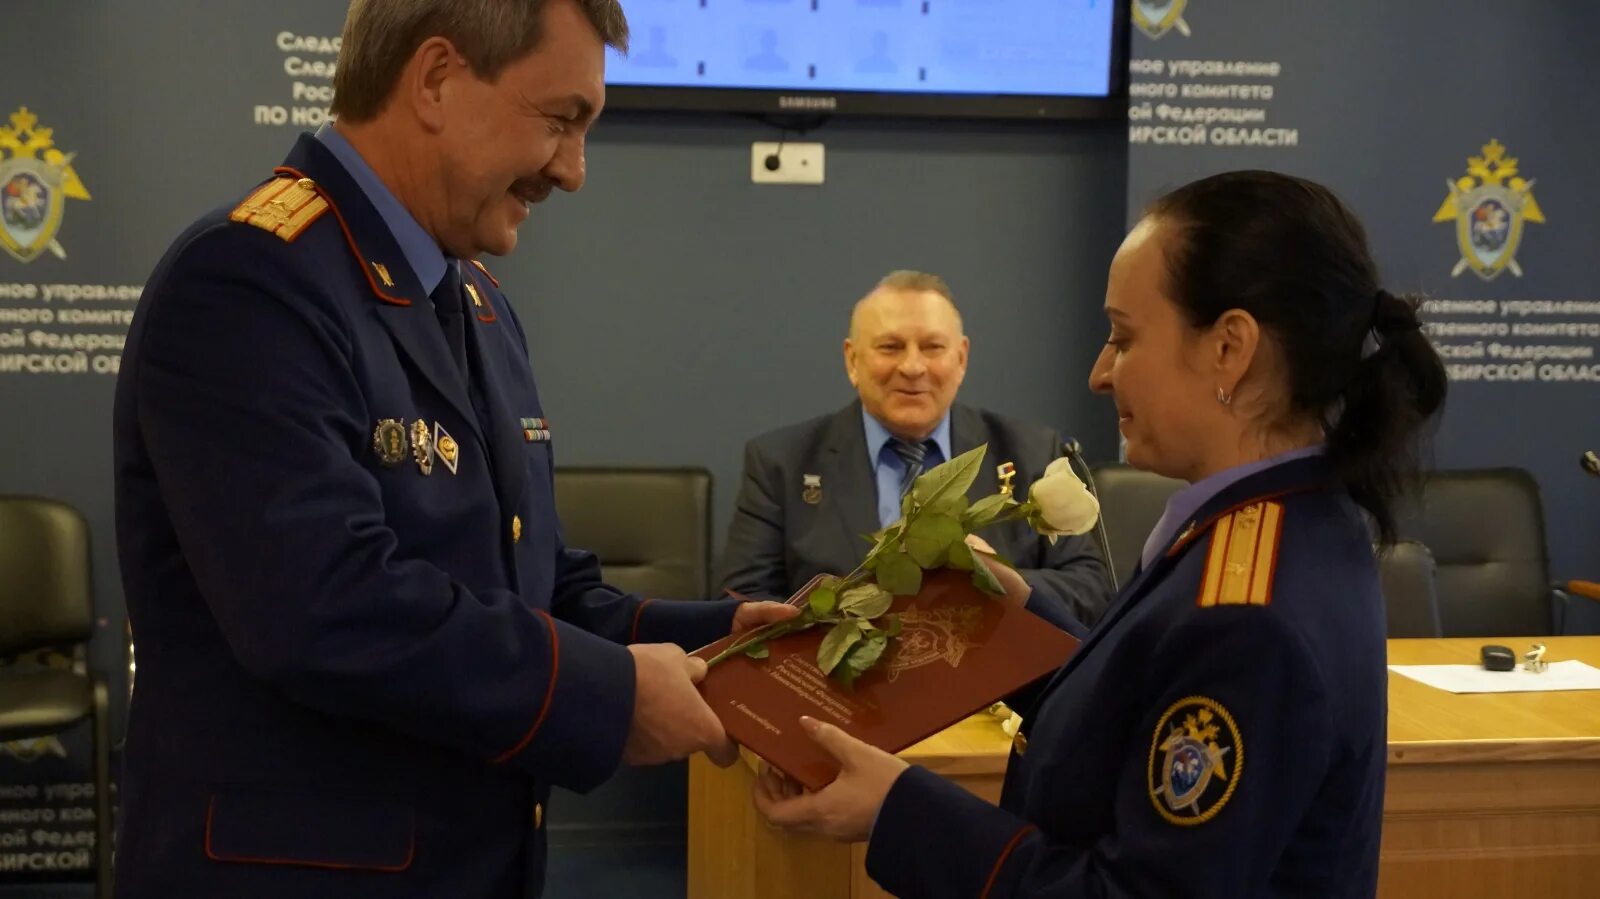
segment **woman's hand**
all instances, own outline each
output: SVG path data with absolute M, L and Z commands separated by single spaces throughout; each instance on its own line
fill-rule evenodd
M 800 725 L 811 738 L 840 762 L 842 769 L 836 780 L 819 792 L 808 792 L 777 771 L 764 764 L 754 786 L 753 801 L 758 812 L 772 824 L 785 828 L 846 841 L 863 841 L 869 837 L 878 813 L 895 781 L 909 766 L 905 761 L 854 738 L 838 728 L 803 716 Z

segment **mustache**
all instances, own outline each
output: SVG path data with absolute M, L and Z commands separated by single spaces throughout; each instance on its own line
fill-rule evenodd
M 546 178 L 526 178 L 515 181 L 510 190 L 512 194 L 529 203 L 539 203 L 548 198 L 554 188 L 554 182 Z

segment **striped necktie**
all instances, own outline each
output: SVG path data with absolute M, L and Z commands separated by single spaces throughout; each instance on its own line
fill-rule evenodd
M 928 451 L 928 442 L 920 443 L 912 443 L 896 438 L 889 443 L 892 450 L 902 459 L 906 467 L 900 485 L 900 496 L 904 496 L 911 488 L 917 478 L 923 471 L 923 464 Z

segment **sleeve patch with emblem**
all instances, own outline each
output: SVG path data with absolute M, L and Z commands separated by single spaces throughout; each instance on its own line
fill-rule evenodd
M 1236 721 L 1218 701 L 1202 696 L 1188 696 L 1172 704 L 1158 721 L 1150 749 L 1147 777 L 1149 796 L 1158 813 L 1168 822 L 1182 826 L 1199 825 L 1215 817 L 1233 795 L 1243 774 L 1244 744 Z
M 1281 533 L 1283 505 L 1271 501 L 1251 504 L 1222 517 L 1214 525 L 1197 603 L 1202 608 L 1227 605 L 1269 605 Z

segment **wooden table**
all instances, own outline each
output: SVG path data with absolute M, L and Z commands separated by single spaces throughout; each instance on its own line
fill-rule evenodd
M 1379 896 L 1400 899 L 1440 897 L 1600 897 L 1600 692 L 1450 694 L 1391 673 L 1389 683 L 1389 756 Z M 1390 664 L 1474 664 L 1483 643 L 1500 643 L 1521 654 L 1536 640 L 1532 638 L 1390 640 Z M 1600 637 L 1536 638 L 1548 646 L 1547 660 L 1579 659 L 1600 668 Z
M 1600 692 L 1449 695 L 1393 673 L 1389 680 L 1389 761 L 1379 894 L 1383 899 L 1600 897 Z M 700 757 L 690 763 L 688 899 L 879 899 L 886 895 L 864 875 L 865 847 L 791 835 L 771 829 L 756 816 L 750 801 L 753 767 L 747 764 L 719 770 Z M 993 718 L 977 716 L 902 753 L 905 758 L 952 779 L 990 801 L 997 802 L 1010 742 Z M 1393 664 L 1475 663 L 1482 643 L 1502 643 L 1521 653 L 1532 638 L 1390 640 L 1388 657 Z M 1600 668 L 1600 637 L 1544 638 L 1551 662 L 1576 657 Z
M 756 813 L 750 800 L 756 761 L 747 756 L 745 763 L 721 770 L 698 755 L 689 764 L 688 896 L 692 899 L 875 899 L 888 896 L 865 873 L 866 844 L 845 844 L 823 839 L 784 833 L 769 827 Z M 991 802 L 998 802 L 1010 743 L 997 718 L 981 713 L 901 753 L 903 757 L 957 782 Z

